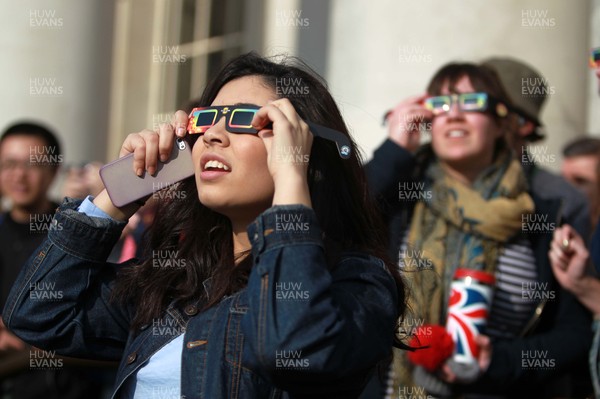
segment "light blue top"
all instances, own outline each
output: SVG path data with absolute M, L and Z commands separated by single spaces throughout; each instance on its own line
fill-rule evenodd
M 184 338 L 184 333 L 175 338 L 152 356 L 137 372 L 137 373 L 123 389 L 123 397 L 137 399 L 180 399 L 181 371 L 181 363 Z
M 91 217 L 96 217 L 112 219 L 111 217 L 98 207 L 92 202 L 95 197 L 88 195 L 85 199 L 79 206 L 77 210 Z

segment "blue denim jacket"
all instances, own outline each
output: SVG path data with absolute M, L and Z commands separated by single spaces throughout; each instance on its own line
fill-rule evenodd
M 203 312 L 199 303 L 171 304 L 160 321 L 132 332 L 129 328 L 135 309 L 110 301 L 118 265 L 106 263 L 107 256 L 119 237 L 125 223 L 91 217 L 76 211 L 79 201 L 67 200 L 60 207 L 51 225 L 47 239 L 32 256 L 21 272 L 8 298 L 3 317 L 7 327 L 29 344 L 67 356 L 120 361 L 114 396 L 119 397 L 123 385 L 150 357 L 179 334 L 184 333 L 181 379 L 181 395 L 185 398 L 274 398 L 305 397 L 350 398 L 358 396 L 378 363 L 390 355 L 397 308 L 397 293 L 394 281 L 381 260 L 361 253 L 346 253 L 331 272 L 327 267 L 320 229 L 313 210 L 300 205 L 278 206 L 266 210 L 248 228 L 254 263 L 247 287 Z M 282 229 L 279 223 L 290 211 L 300 216 L 307 229 Z M 51 291 L 60 295 L 40 295 L 40 290 Z

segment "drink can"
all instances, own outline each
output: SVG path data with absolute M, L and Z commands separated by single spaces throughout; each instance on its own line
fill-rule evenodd
M 479 372 L 477 360 L 479 353 L 479 348 L 475 340 L 478 335 L 485 332 L 485 328 L 490 311 L 495 279 L 494 275 L 484 271 L 462 268 L 458 268 L 451 284 L 450 297 L 448 303 L 448 315 L 446 327 L 455 344 L 455 351 L 449 362 L 450 367 L 457 377 L 465 381 L 476 378 Z

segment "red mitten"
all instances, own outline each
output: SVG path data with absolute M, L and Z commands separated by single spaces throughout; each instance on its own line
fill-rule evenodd
M 454 342 L 444 327 L 437 325 L 426 325 L 419 328 L 408 345 L 416 349 L 408 353 L 408 358 L 413 364 L 423 366 L 428 372 L 433 372 L 439 368 L 452 354 L 454 350 Z

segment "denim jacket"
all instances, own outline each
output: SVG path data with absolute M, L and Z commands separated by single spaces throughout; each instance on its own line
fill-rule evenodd
M 395 283 L 381 260 L 361 253 L 346 253 L 332 270 L 328 270 L 319 226 L 312 209 L 299 205 L 275 206 L 262 213 L 248 228 L 254 264 L 246 288 L 221 300 L 217 305 L 201 312 L 200 303 L 171 304 L 158 321 L 134 331 L 129 328 L 135 309 L 110 300 L 118 265 L 105 262 L 109 252 L 120 236 L 124 223 L 85 215 L 76 211 L 79 202 L 67 199 L 58 210 L 51 224 L 47 240 L 39 247 L 22 270 L 10 293 L 3 315 L 7 327 L 29 344 L 67 356 L 120 361 L 113 397 L 119 397 L 127 380 L 155 353 L 179 334 L 184 333 L 181 379 L 181 397 L 186 398 L 276 398 L 305 397 L 350 398 L 358 396 L 378 363 L 390 356 L 397 309 L 397 293 Z M 292 213 L 304 223 L 290 226 L 280 222 Z

